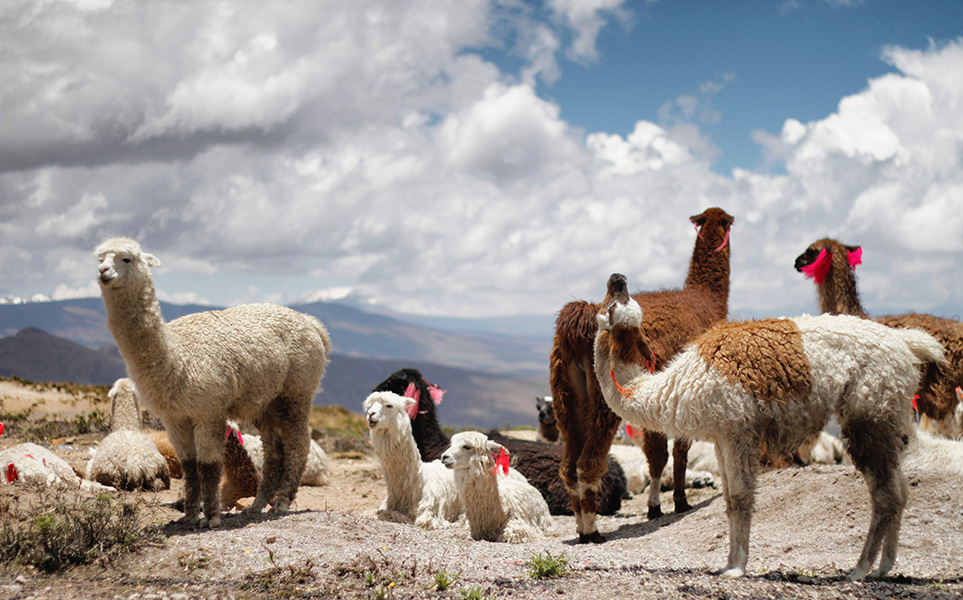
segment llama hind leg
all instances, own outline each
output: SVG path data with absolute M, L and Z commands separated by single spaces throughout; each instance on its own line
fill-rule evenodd
M 607 471 L 608 453 L 620 422 L 616 417 L 606 430 L 596 431 L 594 435 L 584 446 L 577 464 L 578 486 L 578 492 L 580 499 L 580 506 L 582 531 L 579 536 L 579 543 L 604 543 L 607 539 L 598 532 L 596 521 L 601 480 Z
M 217 528 L 221 523 L 220 514 L 219 487 L 223 466 L 225 421 L 221 419 L 215 419 L 210 422 L 199 424 L 195 427 L 195 432 L 194 436 L 197 449 L 197 470 L 199 475 L 204 517 L 197 523 L 201 527 Z
M 908 497 L 908 484 L 900 469 L 893 472 L 880 477 L 868 472 L 864 473 L 864 477 L 870 490 L 872 509 L 869 531 L 856 566 L 849 576 L 851 580 L 859 581 L 866 577 L 882 548 L 882 554 L 878 569 L 871 574 L 872 577 L 884 577 L 895 565 L 902 514 Z
M 244 509 L 243 513 L 260 513 L 275 497 L 280 484 L 280 478 L 282 459 L 282 450 L 280 444 L 280 440 L 273 427 L 265 426 L 259 423 L 257 427 L 261 435 L 263 454 L 262 478 L 258 486 L 255 498 L 251 505 Z
M 294 501 L 307 460 L 310 443 L 310 432 L 306 417 L 301 427 L 295 426 L 289 434 L 281 438 L 282 461 L 281 468 L 281 476 L 276 497 L 272 505 L 271 512 L 282 513 L 287 512 L 291 503 Z

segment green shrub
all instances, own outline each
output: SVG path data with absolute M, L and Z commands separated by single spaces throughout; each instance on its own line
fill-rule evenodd
M 541 554 L 534 554 L 529 562 L 529 573 L 532 578 L 537 579 L 545 579 L 565 576 L 568 572 L 568 566 L 569 558 L 563 553 L 557 557 L 553 557 L 550 552 L 546 550 L 543 557 Z

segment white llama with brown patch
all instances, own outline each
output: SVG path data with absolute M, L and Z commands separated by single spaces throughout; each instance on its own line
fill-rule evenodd
M 730 550 L 724 576 L 744 576 L 748 557 L 750 527 L 761 451 L 790 453 L 820 432 L 834 414 L 839 423 L 853 462 L 868 484 L 872 506 L 870 530 L 850 579 L 863 580 L 882 549 L 882 557 L 875 575 L 884 576 L 895 563 L 901 518 L 907 500 L 908 485 L 901 469 L 901 454 L 915 435 L 909 402 L 918 384 L 920 362 L 941 360 L 942 348 L 932 336 L 915 329 L 893 329 L 856 317 L 826 315 L 720 324 L 696 339 L 659 373 L 651 373 L 643 366 L 654 359 L 641 329 L 642 309 L 628 294 L 625 277 L 614 273 L 598 316 L 599 329 L 595 345 L 595 370 L 608 406 L 626 421 L 674 435 L 713 440 L 722 474 L 722 485 L 730 527 Z

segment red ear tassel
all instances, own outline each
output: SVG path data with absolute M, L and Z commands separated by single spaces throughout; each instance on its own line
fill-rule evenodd
M 10 463 L 7 468 L 6 479 L 8 483 L 14 481 L 18 479 L 18 473 L 16 468 L 14 464 Z
M 848 252 L 848 261 L 851 268 L 854 269 L 857 265 L 861 264 L 862 248 L 858 247 L 856 250 Z
M 504 475 L 508 475 L 509 471 L 509 456 L 504 447 L 500 447 L 499 453 L 497 458 L 495 464 L 494 472 L 497 474 L 500 468 L 502 470 Z
M 5 429 L 4 423 L 0 422 L 0 435 L 2 435 Z
M 812 278 L 817 285 L 822 284 L 826 277 L 831 266 L 832 262 L 831 255 L 824 247 L 820 252 L 815 261 L 809 265 L 801 268 L 801 272 L 807 277 Z
M 410 418 L 413 420 L 418 416 L 418 408 L 420 397 L 420 391 L 414 382 L 410 382 L 407 387 L 403 397 L 411 398 L 416 402 L 406 408 Z

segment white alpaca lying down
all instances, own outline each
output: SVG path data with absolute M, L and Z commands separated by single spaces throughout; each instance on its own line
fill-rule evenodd
M 90 491 L 114 491 L 112 487 L 102 485 L 96 482 L 82 479 L 67 462 L 44 447 L 31 443 L 23 443 L 0 451 L 0 484 L 11 484 L 19 481 L 44 483 L 46 485 L 61 485 L 80 488 Z
M 423 462 L 412 434 L 411 423 L 407 408 L 415 404 L 416 400 L 388 392 L 375 392 L 368 396 L 363 405 L 369 427 L 371 442 L 382 465 L 388 493 L 378 512 L 378 517 L 383 520 L 411 523 L 428 530 L 447 526 L 458 521 L 462 513 L 462 507 L 452 474 L 440 461 Z
M 442 456 L 441 461 L 454 472 L 454 479 L 470 528 L 472 538 L 478 540 L 518 543 L 532 541 L 551 531 L 552 520 L 547 503 L 539 491 L 530 484 L 521 474 L 507 466 L 507 453 L 502 445 L 489 440 L 487 436 L 478 432 L 461 432 L 451 437 L 451 445 Z M 497 468 L 494 454 L 505 453 L 506 461 L 503 468 Z

